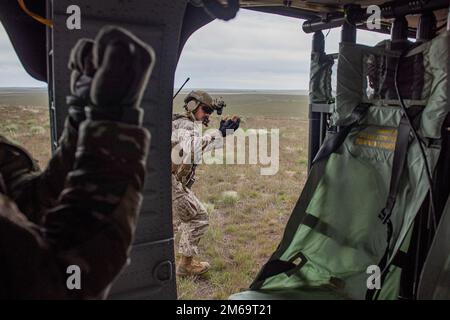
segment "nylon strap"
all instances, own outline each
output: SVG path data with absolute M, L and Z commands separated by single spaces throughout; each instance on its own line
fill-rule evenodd
M 388 263 L 391 243 L 393 232 L 393 227 L 391 219 L 392 212 L 395 205 L 396 199 L 398 193 L 400 182 L 405 165 L 409 143 L 409 138 L 411 129 L 408 121 L 406 115 L 403 115 L 398 126 L 397 136 L 394 154 L 392 170 L 388 196 L 384 209 L 380 212 L 379 217 L 383 224 L 386 224 L 387 230 L 387 243 L 385 252 L 379 264 L 380 269 L 382 270 L 381 277 L 381 283 L 383 283 L 387 275 L 389 266 Z M 367 290 L 366 295 L 366 300 L 372 300 L 380 290 L 373 290 Z

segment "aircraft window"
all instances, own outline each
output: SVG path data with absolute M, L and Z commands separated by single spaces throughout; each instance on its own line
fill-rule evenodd
M 37 160 L 40 167 L 45 167 L 51 155 L 50 128 L 49 120 L 47 84 L 33 79 L 23 68 L 2 25 L 0 23 L 0 111 L 1 115 L 0 122 L 0 135 L 25 147 L 33 156 Z
M 357 30 L 357 43 L 363 45 L 374 46 L 381 41 L 390 39 L 390 35 L 362 30 Z M 322 31 L 326 37 L 326 49 L 325 47 L 327 53 L 337 53 L 339 49 L 339 46 L 341 34 L 341 28 L 337 28 L 329 31 Z
M 176 74 L 175 86 L 177 90 L 189 76 L 190 80 L 174 101 L 174 113 L 183 113 L 183 100 L 191 90 L 201 89 L 210 93 L 214 98 L 222 97 L 226 104 L 222 116 L 237 115 L 241 116 L 240 132 L 227 137 L 225 141 L 245 139 L 245 150 L 239 154 L 239 146 L 224 146 L 223 153 L 213 154 L 224 163 L 207 164 L 208 156 L 196 169 L 196 181 L 190 189 L 208 211 L 209 227 L 199 243 L 197 260 L 210 262 L 211 270 L 199 277 L 178 277 L 178 298 L 183 299 L 216 298 L 227 299 L 229 295 L 247 288 L 280 241 L 284 228 L 297 200 L 306 178 L 308 162 L 308 94 L 311 45 L 311 35 L 304 34 L 300 28 L 301 20 L 250 11 L 241 10 L 236 19 L 229 22 L 214 21 L 194 33 L 187 43 L 182 53 Z M 177 243 L 186 239 L 181 235 L 186 226 L 180 225 L 179 211 L 174 204 L 173 212 Z M 214 113 L 206 130 L 220 127 L 220 116 Z M 182 263 L 182 256 L 179 252 L 182 244 L 176 246 L 178 265 Z M 260 144 L 253 154 L 250 149 L 257 137 Z M 237 155 L 234 162 L 228 162 L 227 156 Z M 238 164 L 240 154 L 242 162 Z M 270 175 L 271 166 L 274 171 Z
M 190 80 L 174 101 L 174 113 L 183 113 L 183 101 L 191 90 L 200 89 L 206 90 L 214 97 L 222 97 L 227 105 L 222 115 L 241 115 L 240 136 L 246 138 L 242 164 L 227 164 L 227 157 L 240 148 L 226 145 L 222 154 L 219 150 L 215 158 L 224 162 L 213 164 L 200 163 L 196 170 L 196 180 L 191 190 L 207 210 L 210 224 L 198 247 L 198 259 L 211 263 L 210 271 L 199 278 L 194 277 L 177 277 L 179 299 L 218 298 L 227 298 L 230 294 L 247 288 L 280 241 L 286 222 L 294 207 L 307 176 L 308 156 L 308 91 L 312 35 L 301 32 L 301 20 L 240 9 L 236 19 L 229 22 L 214 21 L 194 33 L 185 45 L 176 72 L 175 87 L 179 88 L 189 76 Z M 251 133 L 264 133 L 266 137 L 278 129 L 279 141 L 268 139 L 267 151 L 278 142 L 279 160 L 277 171 L 272 175 L 262 175 L 261 170 L 265 165 L 250 163 Z M 174 220 L 177 244 L 187 237 L 179 218 L 181 210 L 174 204 Z M 339 30 L 331 30 L 327 37 L 327 53 L 337 53 L 340 35 Z M 374 44 L 389 36 L 362 32 L 358 37 L 361 43 Z M 208 129 L 220 127 L 219 116 L 212 114 Z M 178 265 L 182 264 L 183 249 L 179 243 L 176 247 Z M 333 93 L 336 87 L 336 63 L 333 69 Z M 227 137 L 226 142 L 234 138 Z

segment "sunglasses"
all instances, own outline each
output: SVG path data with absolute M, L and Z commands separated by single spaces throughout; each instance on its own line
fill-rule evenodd
M 214 109 L 206 105 L 201 105 L 202 110 L 206 113 L 208 114 L 212 114 L 214 110 Z

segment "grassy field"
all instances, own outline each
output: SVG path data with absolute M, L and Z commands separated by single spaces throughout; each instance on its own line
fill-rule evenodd
M 14 142 L 24 146 L 33 156 L 38 162 L 41 167 L 45 167 L 51 154 L 50 131 L 47 91 L 41 88 L 0 88 L 0 135 L 5 136 Z
M 6 137 L 10 140 L 25 147 L 33 156 L 37 160 L 40 167 L 42 168 L 46 166 L 51 154 L 50 133 L 50 129 L 48 112 L 48 108 L 44 107 L 19 106 L 13 107 L 5 106 L 0 104 L 0 112 L 1 116 L 0 121 L 0 134 Z
M 237 114 L 251 117 L 256 116 L 273 117 L 277 118 L 282 117 L 293 117 L 304 118 L 308 101 L 308 97 L 303 95 L 280 93 L 241 93 L 237 92 L 232 94 L 219 94 L 216 96 L 223 96 L 227 105 L 224 109 L 224 113 L 233 114 Z M 183 101 L 186 94 L 182 93 L 174 100 L 174 111 L 178 112 L 182 110 Z
M 243 114 L 242 129 L 280 129 L 279 172 L 273 176 L 260 176 L 260 165 L 203 165 L 198 168 L 197 180 L 192 189 L 208 209 L 210 218 L 210 227 L 205 237 L 200 244 L 201 257 L 211 263 L 212 269 L 202 277 L 178 279 L 178 294 L 180 299 L 226 299 L 230 294 L 247 289 L 262 265 L 274 250 L 280 241 L 285 224 L 296 202 L 306 178 L 307 160 L 307 97 L 287 94 L 243 94 L 223 95 L 227 105 L 224 114 Z M 49 126 L 47 107 L 42 103 L 38 106 L 27 106 L 5 101 L 0 93 L 0 133 L 25 146 L 44 167 L 50 156 Z M 175 111 L 179 110 L 184 95 L 180 95 L 175 102 Z M 218 119 L 211 122 L 211 127 L 217 126 Z M 175 220 L 175 229 L 179 221 Z

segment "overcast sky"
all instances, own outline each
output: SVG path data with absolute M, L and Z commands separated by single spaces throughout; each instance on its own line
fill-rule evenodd
M 301 27 L 302 20 L 275 15 L 260 13 L 247 10 L 240 10 L 237 17 L 230 22 L 214 21 L 195 32 L 188 41 L 184 49 L 176 72 L 175 87 L 180 86 L 188 76 L 192 79 L 185 88 L 256 89 L 283 89 L 287 90 L 304 89 L 308 88 L 309 61 L 312 35 L 303 33 Z M 47 84 L 35 80 L 25 72 L 18 59 L 4 30 L 0 24 L 0 87 L 27 87 L 44 86 Z M 386 36 L 368 32 L 358 31 L 358 42 L 371 45 L 375 44 Z M 335 29 L 330 32 L 327 38 L 327 52 L 337 52 L 340 29 Z

